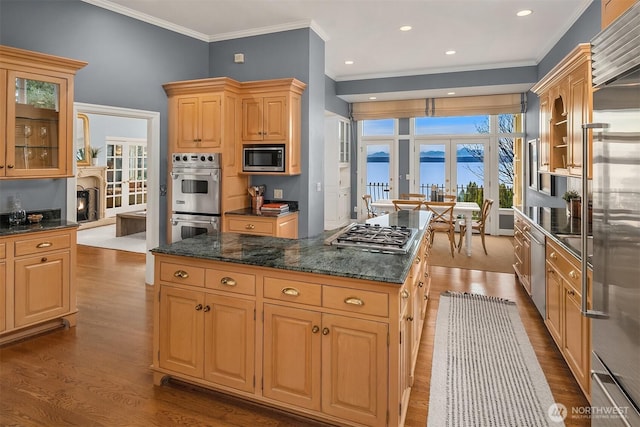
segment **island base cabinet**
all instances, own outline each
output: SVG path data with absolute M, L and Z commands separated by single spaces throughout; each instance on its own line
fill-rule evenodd
M 388 363 L 387 324 L 335 315 L 324 314 L 322 329 L 323 338 L 322 357 L 323 361 L 322 380 L 322 407 L 324 413 L 370 426 L 385 426 L 387 410 Z
M 237 389 L 245 391 L 254 391 L 254 361 L 255 323 L 254 316 L 255 302 L 212 294 L 167 286 L 163 286 L 160 295 L 160 313 L 159 364 L 161 368 Z

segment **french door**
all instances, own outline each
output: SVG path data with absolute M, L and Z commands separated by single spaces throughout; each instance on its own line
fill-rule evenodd
M 488 154 L 489 138 L 461 138 L 459 139 L 416 139 L 414 161 L 415 178 L 411 192 L 417 192 L 425 194 L 429 199 L 436 190 L 442 195 L 457 195 L 457 200 L 464 201 L 477 201 L 481 204 L 485 194 L 490 194 L 488 187 L 489 181 L 489 158 Z
M 118 213 L 146 209 L 147 197 L 147 143 L 145 139 L 122 138 L 107 138 L 106 143 L 107 178 L 106 215 L 113 216 Z
M 396 159 L 397 147 L 395 140 L 391 139 L 377 139 L 373 140 L 363 141 L 360 147 L 359 166 L 360 189 L 362 194 L 370 194 L 373 201 L 380 199 L 391 199 L 397 197 L 397 185 L 398 167 Z

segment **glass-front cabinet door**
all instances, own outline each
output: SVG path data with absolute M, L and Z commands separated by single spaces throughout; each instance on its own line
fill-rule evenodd
M 8 70 L 7 75 L 7 139 L 4 175 L 8 177 L 42 177 L 65 176 L 70 174 L 67 139 L 67 119 L 66 114 L 68 106 L 68 79 L 29 72 Z

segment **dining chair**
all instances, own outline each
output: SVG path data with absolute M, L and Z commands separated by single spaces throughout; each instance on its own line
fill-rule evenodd
M 374 209 L 371 205 L 371 195 L 367 194 L 363 195 L 362 196 L 362 200 L 364 201 L 366 210 L 367 212 L 367 218 L 372 218 L 377 216 L 377 214 Z
M 405 210 L 420 210 L 423 202 L 418 200 L 403 200 L 393 199 L 392 202 L 396 211 Z
M 485 233 L 486 221 L 488 217 L 489 213 L 494 202 L 492 199 L 485 199 L 482 205 L 480 218 L 477 220 L 472 220 L 472 233 L 475 229 L 479 232 L 481 239 L 483 248 L 486 255 L 488 255 L 485 244 Z M 466 233 L 466 220 L 459 221 L 460 235 L 458 246 L 458 252 L 460 252 L 462 245 L 463 238 Z
M 444 195 L 443 198 L 445 202 L 456 202 L 457 200 L 457 195 Z
M 453 212 L 456 202 L 433 202 L 429 201 L 423 203 L 427 210 L 432 213 L 432 218 L 429 227 L 431 232 L 430 239 L 430 244 L 433 244 L 433 240 L 436 232 L 446 233 L 449 239 L 452 258 L 454 257 L 455 241 L 455 226 Z
M 404 193 L 400 194 L 399 199 L 404 200 L 425 200 L 426 198 L 427 197 L 423 194 L 419 193 Z

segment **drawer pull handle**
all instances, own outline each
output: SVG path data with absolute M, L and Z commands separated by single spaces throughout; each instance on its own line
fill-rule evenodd
M 420 256 L 417 256 L 415 262 L 417 264 L 419 264 L 421 261 Z
M 413 320 L 413 317 L 411 316 L 407 316 L 406 320 L 410 322 L 414 321 Z
M 47 262 L 48 258 L 47 260 L 47 257 L 43 257 L 42 259 L 41 257 L 41 262 Z
M 547 272 L 551 274 L 555 274 L 555 270 L 554 270 L 550 268 L 546 270 L 548 271 Z
M 237 283 L 233 278 L 229 277 L 223 277 L 220 281 L 221 284 L 223 285 L 230 286 L 232 287 L 237 285 Z
M 424 300 L 428 300 L 429 299 L 429 295 L 425 294 L 424 296 Z
M 47 248 L 52 246 L 54 245 L 50 242 L 44 242 L 40 243 L 35 247 L 40 248 Z
M 324 335 L 328 335 L 330 331 L 329 330 L 329 329 L 325 327 L 324 329 L 323 327 L 322 334 Z
M 189 275 L 186 271 L 182 270 L 178 270 L 174 273 L 174 277 L 179 278 L 185 279 L 189 277 Z
M 246 229 L 251 230 L 255 229 L 255 225 L 253 224 L 247 224 L 245 227 Z
M 356 297 L 349 297 L 344 300 L 344 302 L 347 304 L 355 305 L 360 306 L 364 306 L 364 301 Z
M 424 286 L 424 283 L 421 281 L 418 282 L 418 287 L 421 288 Z
M 203 308 L 202 304 L 198 304 L 195 306 L 195 310 L 197 311 L 201 311 Z
M 549 256 L 551 259 L 556 260 L 557 258 L 557 256 L 555 252 L 551 252 Z
M 204 312 L 209 312 L 211 309 L 209 305 L 206 305 L 203 309 Z
M 577 278 L 577 273 L 573 270 L 572 269 L 569 273 L 570 278 L 575 279 Z
M 10 164 L 6 166 L 10 169 L 14 168 L 14 165 Z
M 568 295 L 573 296 L 575 295 L 575 292 L 572 290 L 568 290 Z
M 320 329 L 319 326 L 315 325 L 312 328 L 312 333 L 314 333 L 314 334 L 319 332 Z
M 408 291 L 406 290 L 402 290 L 401 295 L 402 298 L 404 299 L 409 298 L 409 294 L 410 295 Z M 347 302 L 345 299 L 345 303 Z
M 299 296 L 300 294 L 300 293 L 297 289 L 289 287 L 287 287 L 282 289 L 282 294 L 288 295 L 291 296 Z

